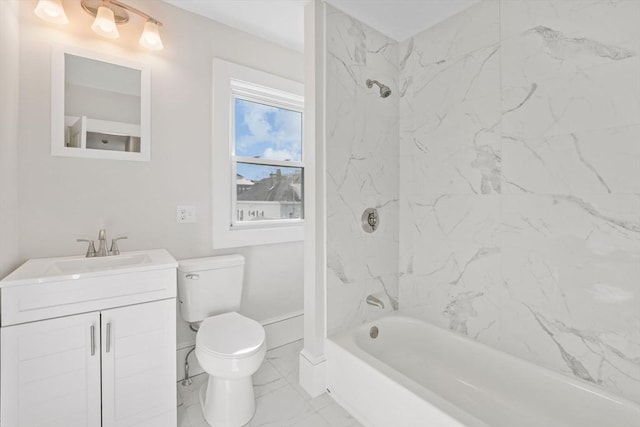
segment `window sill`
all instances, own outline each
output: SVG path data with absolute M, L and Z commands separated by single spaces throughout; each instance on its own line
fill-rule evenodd
M 213 249 L 235 248 L 240 247 L 282 243 L 300 241 L 304 241 L 304 222 L 301 220 L 291 224 L 278 223 L 271 226 L 262 224 L 260 226 L 252 224 L 239 224 L 213 235 Z

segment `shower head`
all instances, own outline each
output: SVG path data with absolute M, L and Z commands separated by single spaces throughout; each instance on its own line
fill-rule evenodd
M 373 84 L 375 84 L 379 87 L 380 91 L 380 96 L 383 98 L 387 98 L 391 93 L 391 91 L 389 87 L 383 84 L 382 84 L 376 80 L 367 79 L 366 84 L 368 88 L 372 88 Z

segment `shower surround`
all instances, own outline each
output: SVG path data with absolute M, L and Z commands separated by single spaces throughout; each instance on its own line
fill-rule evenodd
M 348 329 L 380 314 L 381 309 L 365 304 L 366 295 L 376 294 L 387 300 L 387 307 L 397 305 L 398 285 L 398 175 L 398 137 L 399 131 L 397 90 L 398 72 L 398 43 L 332 7 L 326 4 L 327 92 L 326 96 L 327 216 L 327 327 L 329 335 L 340 330 Z M 380 220 L 378 229 L 372 234 L 365 233 L 361 227 L 362 212 L 369 207 L 377 208 Z M 390 87 L 393 95 L 382 99 L 378 87 L 367 88 L 366 79 L 375 79 Z
M 640 61 L 638 55 L 640 40 L 640 1 L 576 1 L 486 1 L 400 44 L 400 274 L 400 310 L 530 361 L 598 385 L 610 391 L 640 403 Z
M 398 298 L 399 310 L 537 364 L 596 385 L 640 403 L 640 95 L 640 1 L 484 0 L 463 12 L 398 44 L 328 5 L 326 32 L 327 52 L 327 319 L 329 336 L 378 316 L 379 312 L 363 303 L 367 294 L 379 291 Z M 360 213 L 368 206 L 380 207 L 381 228 L 370 236 L 360 230 Z M 389 85 L 394 94 L 384 100 L 364 83 L 370 77 Z

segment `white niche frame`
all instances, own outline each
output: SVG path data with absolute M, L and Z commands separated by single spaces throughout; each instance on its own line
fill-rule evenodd
M 51 156 L 134 161 L 151 161 L 151 71 L 149 65 L 119 57 L 104 54 L 72 46 L 53 45 L 51 61 Z M 128 152 L 90 149 L 71 147 L 66 147 L 64 143 L 65 113 L 65 54 L 67 54 L 112 64 L 140 71 L 141 75 L 140 95 L 141 99 L 140 124 L 140 152 Z M 104 122 L 95 119 L 94 122 Z

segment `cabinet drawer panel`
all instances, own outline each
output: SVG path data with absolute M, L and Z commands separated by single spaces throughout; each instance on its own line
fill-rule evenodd
M 29 284 L 13 286 L 2 288 L 1 311 L 2 325 L 4 326 L 92 311 L 133 304 L 159 299 L 172 298 L 176 297 L 176 273 L 174 268 L 161 270 L 86 278 L 81 281 L 70 280 L 41 284 Z

